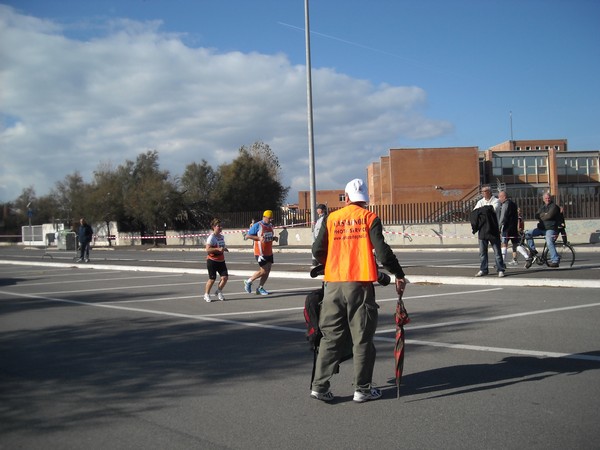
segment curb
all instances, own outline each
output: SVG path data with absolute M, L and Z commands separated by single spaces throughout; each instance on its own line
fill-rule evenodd
M 512 279 L 508 277 L 500 278 L 491 276 L 478 278 L 457 276 L 441 276 L 411 275 L 408 283 L 419 284 L 464 285 L 476 286 L 525 287 L 549 287 L 572 288 L 589 288 L 600 289 L 600 280 L 533 278 L 524 278 Z M 160 273 L 174 273 L 206 275 L 206 269 L 178 268 L 143 266 L 119 266 L 103 264 L 75 263 L 57 263 L 10 261 L 0 260 L 0 264 L 27 266 L 49 267 L 76 268 L 138 272 L 137 271 Z M 308 273 L 299 272 L 272 271 L 269 277 L 276 278 L 301 279 L 313 280 Z M 230 275 L 245 277 L 251 276 L 256 271 L 248 270 L 229 270 Z

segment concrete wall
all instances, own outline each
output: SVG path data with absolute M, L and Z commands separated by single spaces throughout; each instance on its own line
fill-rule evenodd
M 470 224 L 450 224 L 398 226 L 384 226 L 386 241 L 393 246 L 429 246 L 434 245 L 457 246 L 474 246 L 478 245 L 477 236 L 472 234 Z M 596 220 L 569 220 L 567 229 L 569 241 L 574 244 L 600 243 L 600 219 Z M 313 240 L 311 228 L 306 227 L 290 228 L 276 228 L 276 235 L 281 239 L 274 247 L 295 247 L 312 245 Z M 177 232 L 168 232 L 167 245 L 176 245 L 204 246 L 208 232 L 191 232 L 183 235 Z M 242 230 L 223 230 L 227 245 L 231 247 L 246 247 L 251 248 L 252 242 L 243 239 Z M 536 227 L 537 221 L 529 221 L 525 223 L 525 230 Z M 123 238 L 120 242 L 127 242 Z
M 445 223 L 441 224 L 398 226 L 384 226 L 385 240 L 392 246 L 462 246 L 478 246 L 477 236 L 471 233 L 470 224 Z M 567 229 L 569 241 L 575 245 L 588 244 L 600 244 L 600 219 L 594 220 L 569 220 Z M 276 228 L 276 234 L 280 240 L 275 244 L 275 248 L 309 247 L 313 243 L 312 230 L 308 227 Z M 167 231 L 167 245 L 174 246 L 204 247 L 209 230 L 183 232 Z M 151 245 L 153 240 L 142 240 L 139 233 L 117 233 L 118 238 L 112 242 L 112 246 L 138 246 L 143 244 Z M 252 245 L 251 241 L 244 240 L 242 230 L 223 230 L 228 247 L 238 247 L 251 249 Z M 93 243 L 94 246 L 108 246 L 108 242 L 104 236 L 97 235 Z M 537 222 L 529 221 L 525 223 L 525 230 L 535 227 Z M 44 245 L 43 242 L 28 243 L 32 245 Z

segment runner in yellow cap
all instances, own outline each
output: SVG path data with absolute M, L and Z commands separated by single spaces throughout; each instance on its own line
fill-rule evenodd
M 244 287 L 247 293 L 252 293 L 252 285 L 253 281 L 260 278 L 259 286 L 256 290 L 256 295 L 269 295 L 269 292 L 263 288 L 269 276 L 273 262 L 273 254 L 272 245 L 273 241 L 277 242 L 279 238 L 274 235 L 274 229 L 271 220 L 273 217 L 273 210 L 265 210 L 263 214 L 263 219 L 252 226 L 247 233 L 247 239 L 254 240 L 254 254 L 259 266 L 259 270 L 253 274 L 250 278 L 244 281 Z

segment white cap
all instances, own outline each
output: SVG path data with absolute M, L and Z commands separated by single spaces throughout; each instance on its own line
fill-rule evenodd
M 368 195 L 367 188 L 363 181 L 363 180 L 357 178 L 352 180 L 346 185 L 345 192 L 347 195 L 350 202 L 368 202 Z

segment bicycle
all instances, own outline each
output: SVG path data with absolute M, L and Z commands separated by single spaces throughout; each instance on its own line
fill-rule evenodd
M 560 264 L 569 263 L 569 267 L 572 267 L 575 261 L 575 251 L 563 232 L 559 230 L 555 238 L 555 247 L 560 259 Z M 539 265 L 545 265 L 550 266 L 551 260 L 549 254 L 549 249 L 544 236 L 537 236 L 533 239 L 544 239 L 544 246 L 542 251 L 534 254 L 523 235 L 521 239 L 521 243 L 519 245 L 525 249 L 529 255 L 532 255 L 533 262 Z M 562 244 L 558 244 L 558 238 L 560 234 L 562 237 Z

